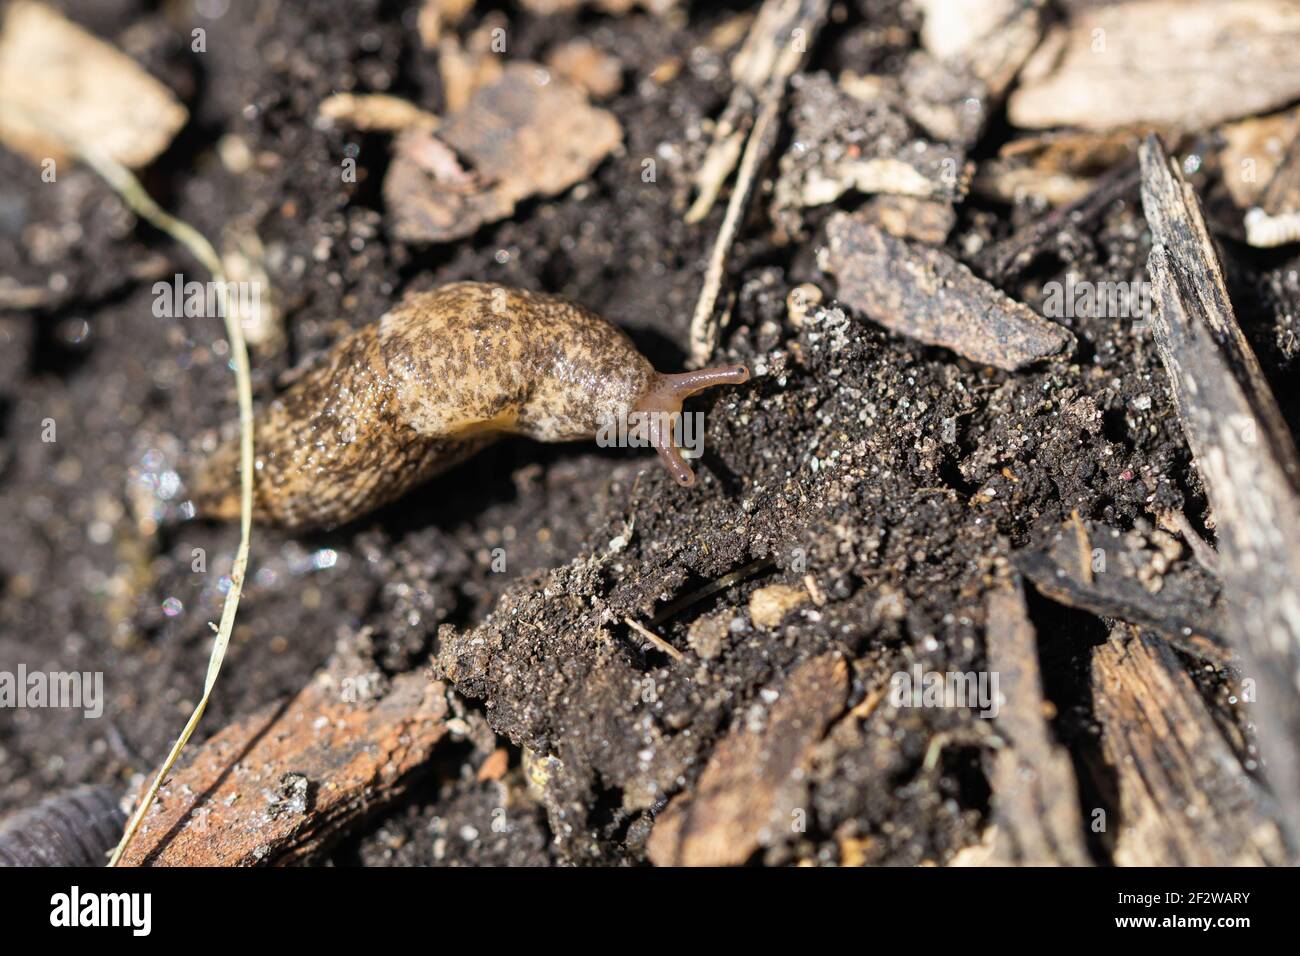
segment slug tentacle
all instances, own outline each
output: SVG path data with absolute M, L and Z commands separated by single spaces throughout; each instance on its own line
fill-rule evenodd
M 678 420 L 684 399 L 711 387 L 726 384 L 741 384 L 749 380 L 749 371 L 745 365 L 729 365 L 673 374 L 655 373 L 646 391 L 637 402 L 634 411 L 649 414 L 649 439 L 674 480 L 684 487 L 691 487 L 695 481 L 694 473 L 674 441 L 673 426 Z
M 459 282 L 409 297 L 379 319 L 342 338 L 325 357 L 257 413 L 255 424 L 254 516 L 291 529 L 338 526 L 392 501 L 419 483 L 462 461 L 503 434 L 521 434 L 546 443 L 595 438 L 603 423 L 627 421 L 633 411 L 679 414 L 683 398 L 714 385 L 745 382 L 749 371 L 736 365 L 676 374 L 658 374 L 622 331 L 586 309 L 555 297 L 481 283 Z M 217 448 L 188 483 L 200 517 L 232 518 L 238 515 L 238 449 L 233 439 Z M 689 486 L 695 479 L 667 429 L 651 440 L 678 483 Z

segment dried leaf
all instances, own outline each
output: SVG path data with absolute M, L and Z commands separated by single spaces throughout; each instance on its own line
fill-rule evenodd
M 611 113 L 592 107 L 581 91 L 532 64 L 517 63 L 507 66 L 498 80 L 477 90 L 465 108 L 447 117 L 435 137 L 423 130 L 409 130 L 396 141 L 396 154 L 385 179 L 384 192 L 395 235 L 407 242 L 444 242 L 470 235 L 483 225 L 510 216 L 519 201 L 533 195 L 552 196 L 583 180 L 621 141 L 621 128 Z M 472 180 L 454 156 L 461 157 L 469 164 Z
M 129 168 L 144 167 L 165 149 L 188 117 L 185 109 L 166 87 L 145 72 L 135 61 L 42 4 L 16 1 L 9 7 L 0 36 L 0 141 L 35 160 L 64 157 L 67 145 L 77 150 L 91 148 Z

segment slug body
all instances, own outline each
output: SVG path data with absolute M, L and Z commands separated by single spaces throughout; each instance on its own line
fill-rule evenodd
M 337 526 L 390 502 L 414 486 L 460 462 L 503 434 L 521 434 L 546 443 L 593 438 L 603 423 L 630 419 L 633 412 L 679 413 L 682 399 L 712 385 L 747 381 L 747 368 L 735 365 L 673 375 L 658 374 L 622 331 L 586 309 L 551 296 L 481 283 L 461 282 L 409 297 L 377 321 L 346 336 L 255 417 L 254 517 L 292 529 Z M 239 514 L 239 446 L 233 439 L 220 446 L 198 471 L 191 491 L 200 516 L 229 519 Z M 679 484 L 690 485 L 695 479 L 667 429 L 646 434 Z

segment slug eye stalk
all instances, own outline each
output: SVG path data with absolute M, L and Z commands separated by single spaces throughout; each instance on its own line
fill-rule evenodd
M 635 412 L 646 413 L 649 421 L 649 438 L 670 474 L 679 485 L 690 488 L 695 482 L 695 475 L 674 440 L 672 423 L 678 421 L 684 399 L 708 388 L 728 384 L 740 384 L 748 381 L 750 374 L 745 365 L 729 365 L 673 374 L 656 373 L 647 389 L 634 408 Z

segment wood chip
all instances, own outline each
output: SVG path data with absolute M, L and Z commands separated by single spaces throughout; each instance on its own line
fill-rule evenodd
M 1170 382 L 1178 414 L 1216 519 L 1220 568 L 1227 608 L 1227 633 L 1244 660 L 1243 670 L 1257 685 L 1257 702 L 1249 706 L 1256 719 L 1270 782 L 1287 812 L 1291 838 L 1300 837 L 1300 615 L 1300 457 L 1255 356 L 1234 315 L 1220 264 L 1194 192 L 1154 136 L 1141 147 L 1143 205 L 1154 241 L 1148 264 L 1157 303 L 1150 325 Z
M 534 64 L 509 64 L 498 80 L 478 89 L 464 109 L 447 116 L 435 137 L 423 130 L 409 130 L 397 140 L 394 158 L 385 179 L 384 194 L 396 237 L 413 242 L 445 242 L 470 235 L 484 225 L 510 216 L 519 202 L 532 195 L 553 196 L 583 180 L 622 140 L 621 128 L 612 114 L 591 106 L 582 92 Z M 444 159 L 436 161 L 438 143 L 467 161 L 469 171 Z
M 756 627 L 767 629 L 777 626 L 790 611 L 809 603 L 810 597 L 805 588 L 778 584 L 758 589 L 750 596 L 749 609 L 751 619 Z
M 583 90 L 592 97 L 598 99 L 606 98 L 618 92 L 622 84 L 622 64 L 618 59 L 585 39 L 575 39 L 559 45 L 550 50 L 545 59 L 546 65 L 559 76 Z
M 169 90 L 143 70 L 135 61 L 45 6 L 30 2 L 15 2 L 10 5 L 0 33 L 0 142 L 36 161 L 64 158 L 68 149 L 91 148 L 130 168 L 141 168 L 160 154 L 187 120 L 187 112 Z
M 848 667 L 838 655 L 830 654 L 805 661 L 789 676 L 759 729 L 754 727 L 748 715 L 741 715 L 732 730 L 717 746 L 694 788 L 676 797 L 659 816 L 647 844 L 648 858 L 657 865 L 714 866 L 741 865 L 761 847 L 774 841 L 779 833 L 791 831 L 794 814 L 802 808 L 796 806 L 803 789 L 795 775 L 807 767 L 812 751 L 832 721 L 843 709 L 848 688 Z
M 1072 353 L 1075 340 L 1068 330 L 1043 318 L 974 275 L 968 268 L 939 249 L 909 244 L 849 214 L 837 213 L 828 223 L 829 246 L 822 252 L 821 268 L 837 276 L 840 299 L 896 333 L 950 349 L 974 361 L 1013 371 L 1043 358 Z
M 1290 109 L 1274 114 L 1249 118 L 1226 125 L 1220 131 L 1225 144 L 1220 154 L 1223 182 L 1234 202 L 1243 212 L 1264 202 L 1265 193 L 1285 162 L 1295 163 L 1297 151 L 1292 148 L 1300 137 L 1300 109 Z M 1274 208 L 1265 210 L 1276 213 L 1282 210 Z
M 404 99 L 386 94 L 361 94 L 339 93 L 326 98 L 319 107 L 319 116 L 331 122 L 349 125 L 363 131 L 399 132 L 413 126 L 433 130 L 439 125 L 439 118 Z
M 1105 821 L 1105 831 L 1113 842 L 1113 861 L 1119 866 L 1226 866 L 1279 864 L 1286 862 L 1274 804 L 1254 778 L 1245 771 L 1206 707 L 1196 686 L 1168 646 L 1121 625 L 1109 641 L 1094 650 L 1091 673 L 1094 714 L 1100 725 L 1102 753 L 1114 782 L 1119 811 Z M 1091 823 L 1100 822 L 1092 808 L 1086 808 Z
M 1140 123 L 1165 124 L 1185 130 L 1199 130 L 1223 121 L 1269 111 L 1300 97 L 1300 61 L 1294 54 L 1300 39 L 1300 6 L 1288 0 L 1152 0 L 1086 8 L 1075 13 L 1067 27 L 1050 34 L 1021 72 L 1020 85 L 1007 104 L 1010 122 L 1025 129 L 1064 126 L 1105 129 Z
M 195 751 L 189 763 L 169 777 L 121 865 L 232 866 L 275 865 L 299 862 L 315 855 L 360 818 L 391 804 L 403 794 L 445 734 L 446 687 L 418 672 L 399 676 L 382 698 L 364 703 L 348 703 L 333 675 L 323 672 L 292 700 L 267 707 L 222 729 Z
M 1056 744 L 1044 716 L 1045 704 L 1038 661 L 1037 639 L 1026 610 L 1023 592 L 1018 581 L 1011 580 L 986 595 L 986 644 L 990 671 L 998 674 L 1001 705 L 994 725 L 1007 744 L 995 754 L 991 778 L 992 802 L 997 829 L 991 863 L 1039 866 L 1083 866 L 1091 863 L 1083 837 L 1085 831 L 1078 799 L 1078 784 L 1068 752 Z
M 986 84 L 994 97 L 1000 97 L 1037 45 L 1041 34 L 1042 0 L 917 0 L 925 18 L 920 39 L 930 53 L 942 59 L 963 64 L 978 78 Z

